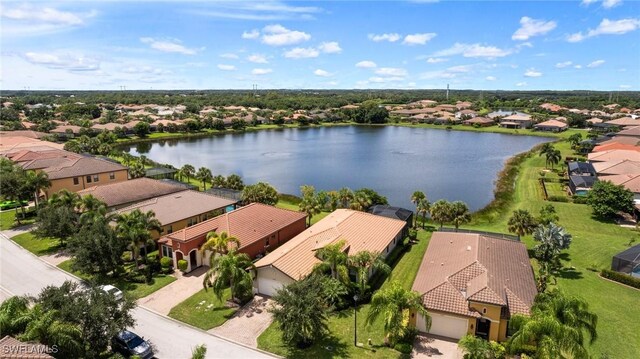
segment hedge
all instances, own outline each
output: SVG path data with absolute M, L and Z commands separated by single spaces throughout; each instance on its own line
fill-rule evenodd
M 604 278 L 612 280 L 632 287 L 640 289 L 640 279 L 635 278 L 629 275 L 607 269 L 603 269 L 600 274 Z
M 557 202 L 569 202 L 569 201 L 568 197 L 564 196 L 561 196 L 555 195 L 554 196 L 550 196 L 548 197 L 548 201 Z

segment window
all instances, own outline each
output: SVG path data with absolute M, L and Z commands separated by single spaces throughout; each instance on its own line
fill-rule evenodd
M 172 225 L 169 225 L 167 230 L 167 234 L 168 232 L 169 234 L 173 232 L 172 227 Z
M 165 245 L 163 245 L 162 248 L 162 256 L 164 257 L 173 258 L 173 252 L 172 248 Z
M 270 244 L 270 240 L 267 236 L 265 243 L 265 247 L 268 247 Z
M 112 180 L 116 179 L 115 178 L 115 173 L 113 172 L 112 171 L 109 175 L 109 179 Z
M 482 314 L 486 314 L 487 310 L 486 308 L 483 308 L 482 312 L 484 313 Z
M 99 175 L 94 175 L 93 177 L 93 181 L 96 182 L 100 181 L 99 180 Z
M 79 185 L 79 179 L 78 177 L 74 177 L 73 180 L 73 184 L 75 185 Z
M 86 178 L 86 183 L 91 183 L 92 181 L 92 177 L 89 175 L 87 175 Z
M 385 252 L 386 253 L 390 252 L 389 251 L 389 246 L 387 246 Z

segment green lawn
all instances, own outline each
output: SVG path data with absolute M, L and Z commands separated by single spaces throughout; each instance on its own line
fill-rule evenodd
M 383 345 L 384 334 L 382 319 L 369 326 L 364 323 L 370 307 L 368 303 L 358 307 L 358 323 L 357 328 L 358 342 L 364 344 L 363 349 L 353 346 L 354 330 L 354 323 L 353 308 L 331 314 L 328 322 L 330 333 L 327 337 L 319 341 L 309 348 L 304 350 L 300 350 L 284 345 L 281 338 L 281 333 L 276 323 L 272 323 L 258 338 L 258 348 L 289 358 L 402 358 L 409 357 Z M 420 230 L 418 235 L 419 241 L 400 254 L 391 274 L 383 284 L 383 288 L 392 281 L 398 281 L 406 288 L 410 290 L 429 242 L 431 232 Z M 372 346 L 367 345 L 370 337 L 372 341 Z M 393 252 L 390 257 L 394 256 Z
M 52 238 L 46 238 L 40 239 L 35 237 L 31 232 L 27 232 L 19 235 L 12 238 L 17 244 L 38 256 L 53 254 L 57 252 L 61 249 L 60 244 L 58 239 Z
M 276 205 L 276 207 L 297 211 L 300 211 L 298 204 L 288 199 L 284 198 L 281 197 Z M 311 222 L 312 225 L 328 215 L 331 212 L 326 212 L 324 211 L 318 214 L 317 214 L 312 217 Z
M 17 223 L 15 220 L 16 213 L 15 209 L 11 209 L 0 212 L 0 230 L 5 230 L 17 227 Z M 26 212 L 27 218 L 21 220 L 19 225 L 26 225 L 34 223 L 36 217 L 32 216 L 29 216 L 29 212 Z
M 172 308 L 168 315 L 173 318 L 204 330 L 208 330 L 221 325 L 234 314 L 238 310 L 235 308 L 230 308 L 225 306 L 225 301 L 231 298 L 230 290 L 226 288 L 223 294 L 223 301 L 220 301 L 210 289 L 206 291 L 203 289 L 198 292 L 184 301 Z

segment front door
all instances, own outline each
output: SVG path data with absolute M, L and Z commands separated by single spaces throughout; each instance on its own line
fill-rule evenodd
M 483 318 L 478 318 L 476 324 L 476 336 L 477 336 L 486 340 L 488 340 L 489 336 L 490 328 L 491 323 L 490 320 Z
M 198 251 L 194 250 L 192 251 L 191 251 L 189 256 L 190 258 L 190 262 L 191 270 L 193 270 L 198 267 L 197 262 L 197 252 Z

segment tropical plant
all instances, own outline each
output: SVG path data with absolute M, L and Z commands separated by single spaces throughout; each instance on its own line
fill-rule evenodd
M 582 140 L 582 134 L 578 133 L 575 133 L 568 137 L 567 141 L 568 140 L 570 144 L 572 149 L 576 149 L 579 145 Z
M 373 203 L 373 201 L 369 194 L 361 190 L 356 190 L 354 193 L 353 199 L 350 203 L 350 208 L 354 210 L 361 211 L 366 211 Z
M 537 225 L 535 218 L 527 210 L 519 209 L 514 211 L 508 222 L 508 232 L 517 234 L 519 238 L 520 237 L 528 234 L 532 234 L 538 224 Z
M 534 247 L 534 256 L 538 261 L 539 265 L 538 280 L 538 290 L 545 293 L 549 281 L 554 280 L 562 267 L 559 256 L 562 250 L 569 248 L 571 241 L 571 235 L 565 232 L 564 228 L 558 226 L 552 223 L 545 226 L 541 225 L 536 228 L 533 234 L 534 240 L 541 243 Z
M 302 195 L 302 199 L 298 205 L 299 209 L 307 214 L 308 226 L 310 226 L 313 215 L 321 213 L 322 209 L 317 200 L 314 186 L 304 185 L 300 187 Z
M 146 248 L 147 244 L 153 243 L 150 232 L 152 230 L 161 231 L 161 224 L 155 217 L 155 213 L 151 211 L 144 213 L 137 209 L 127 213 L 121 213 L 116 219 L 116 233 L 118 238 L 130 244 L 132 256 L 138 269 L 138 257 L 140 254 L 140 248 L 144 246 L 145 250 L 143 259 L 146 263 Z
M 128 243 L 117 237 L 107 218 L 105 217 L 96 216 L 90 221 L 86 221 L 69 240 L 67 247 L 69 252 L 74 258 L 72 268 L 88 275 L 97 274 L 101 276 L 106 276 L 112 273 L 115 277 L 122 272 L 123 264 L 122 256 L 126 249 Z
M 210 268 L 205 275 L 203 281 L 203 285 L 205 289 L 211 288 L 218 299 L 222 301 L 223 292 L 226 287 L 230 287 L 232 300 L 236 302 L 243 302 L 252 295 L 252 291 L 253 279 L 250 271 L 255 271 L 255 267 L 250 258 L 247 254 L 238 252 L 234 249 L 230 249 L 228 253 L 218 256 L 211 256 Z
M 422 224 L 422 228 L 424 229 L 426 225 L 426 219 L 427 215 L 429 212 L 431 207 L 431 203 L 425 198 L 425 199 L 420 200 L 417 205 L 417 209 L 416 216 L 421 216 L 423 219 Z M 417 221 L 416 224 L 417 226 Z
M 547 167 L 550 163 L 552 170 L 555 164 L 556 165 L 561 161 L 562 157 L 561 153 L 558 149 L 554 149 L 545 153 L 546 162 L 545 163 L 545 167 Z
M 225 181 L 227 188 L 235 190 L 241 190 L 244 188 L 244 184 L 242 179 L 239 175 L 235 174 L 228 175 Z
M 616 185 L 609 181 L 597 181 L 587 195 L 587 202 L 592 208 L 593 215 L 600 219 L 609 219 L 618 215 L 618 212 L 632 213 L 634 208 L 633 204 L 634 196 L 633 192 L 621 185 Z
M 24 316 L 29 312 L 30 304 L 30 300 L 28 297 L 20 296 L 13 296 L 3 301 L 0 305 L 0 332 L 4 335 L 10 335 L 14 336 L 19 333 L 23 332 L 28 322 L 27 318 Z
M 42 171 L 26 171 L 26 179 L 29 186 L 34 189 L 34 197 L 36 208 L 40 207 L 39 206 L 39 202 L 40 192 L 45 189 L 50 187 L 51 183 L 46 172 Z
M 244 188 L 242 192 L 242 199 L 244 203 L 255 203 L 253 202 L 261 203 L 274 206 L 278 201 L 278 194 L 275 188 L 267 183 L 259 182 L 254 185 L 249 185 Z
M 202 246 L 200 250 L 202 254 L 203 253 L 208 250 L 220 255 L 228 253 L 230 244 L 234 244 L 236 250 L 241 246 L 240 241 L 235 237 L 229 236 L 227 232 L 223 231 L 219 233 L 213 231 L 209 231 L 206 236 L 206 242 Z
M 90 194 L 91 195 L 84 196 L 79 199 L 77 203 L 77 208 L 81 213 L 79 219 L 81 223 L 86 223 L 99 218 L 105 218 L 110 220 L 113 216 L 108 214 L 108 209 L 106 203 L 98 199 Z
M 144 177 L 146 174 L 146 170 L 144 166 L 141 162 L 136 162 L 131 166 L 129 168 L 129 175 L 131 179 L 140 178 Z
M 348 208 L 351 201 L 353 201 L 354 195 L 351 189 L 344 187 L 338 191 L 338 196 L 341 203 L 341 208 Z
M 412 194 L 411 198 L 411 202 L 415 204 L 416 206 L 416 217 L 414 221 L 414 228 L 417 228 L 418 206 L 422 200 L 426 199 L 426 195 L 421 191 L 416 191 Z
M 542 144 L 539 149 L 539 155 L 541 156 L 545 155 L 550 152 L 554 150 L 554 147 L 552 143 L 548 142 L 547 142 L 543 144 Z
M 378 318 L 383 317 L 385 334 L 385 342 L 391 346 L 395 345 L 397 341 L 405 336 L 410 329 L 409 324 L 409 318 L 411 313 L 415 313 L 424 317 L 427 329 L 431 327 L 431 319 L 427 311 L 423 306 L 420 293 L 404 289 L 397 281 L 392 281 L 388 287 L 379 290 L 372 296 L 369 312 L 366 319 L 367 326 L 375 322 Z
M 214 187 L 223 188 L 227 186 L 227 183 L 225 177 L 221 175 L 217 175 L 212 178 L 212 187 Z
M 63 357 L 79 357 L 83 351 L 83 347 L 82 332 L 78 325 L 59 320 L 59 312 L 56 310 L 45 311 L 41 306 L 36 304 L 28 313 L 28 323 L 23 333 L 19 337 L 20 340 L 27 341 L 36 341 L 45 345 L 53 346 L 54 345 L 58 347 L 60 352 L 57 354 Z
M 450 204 L 451 212 L 451 220 L 455 226 L 456 232 L 460 225 L 467 223 L 471 220 L 470 212 L 465 202 L 459 201 L 455 201 Z
M 472 335 L 467 335 L 459 340 L 458 345 L 464 352 L 463 359 L 503 359 L 506 355 L 506 350 L 503 345 L 494 341 L 488 341 Z
M 191 359 L 205 359 L 207 350 L 206 344 L 201 344 L 192 349 L 192 354 Z
M 431 205 L 430 212 L 431 218 L 435 221 L 440 224 L 441 230 L 444 224 L 445 223 L 449 222 L 453 219 L 452 216 L 452 205 L 447 201 L 442 199 L 437 201 Z
M 212 179 L 212 175 L 211 171 L 207 168 L 206 167 L 202 167 L 200 168 L 199 168 L 196 174 L 196 178 L 202 182 L 203 186 L 203 190 L 206 190 L 206 183 L 211 181 Z
M 187 182 L 190 182 L 191 176 L 192 178 L 195 174 L 195 167 L 189 164 L 184 164 L 180 169 L 181 173 L 187 178 Z
M 383 257 L 378 253 L 367 251 L 361 251 L 353 255 L 348 257 L 347 262 L 348 266 L 354 269 L 357 275 L 357 285 L 361 296 L 364 297 L 368 287 L 369 275 L 371 273 L 377 272 L 385 274 L 391 274 L 391 267 L 385 262 Z
M 316 273 L 325 273 L 329 271 L 331 278 L 339 280 L 343 283 L 349 283 L 349 279 L 347 263 L 348 255 L 344 252 L 345 240 L 340 240 L 336 242 L 319 249 L 316 252 L 316 257 L 323 262 L 316 264 L 313 270 Z
M 546 204 L 540 209 L 539 216 L 537 220 L 540 224 L 547 225 L 550 223 L 554 222 L 554 223 L 559 221 L 559 217 L 557 214 L 555 207 L 551 204 Z

